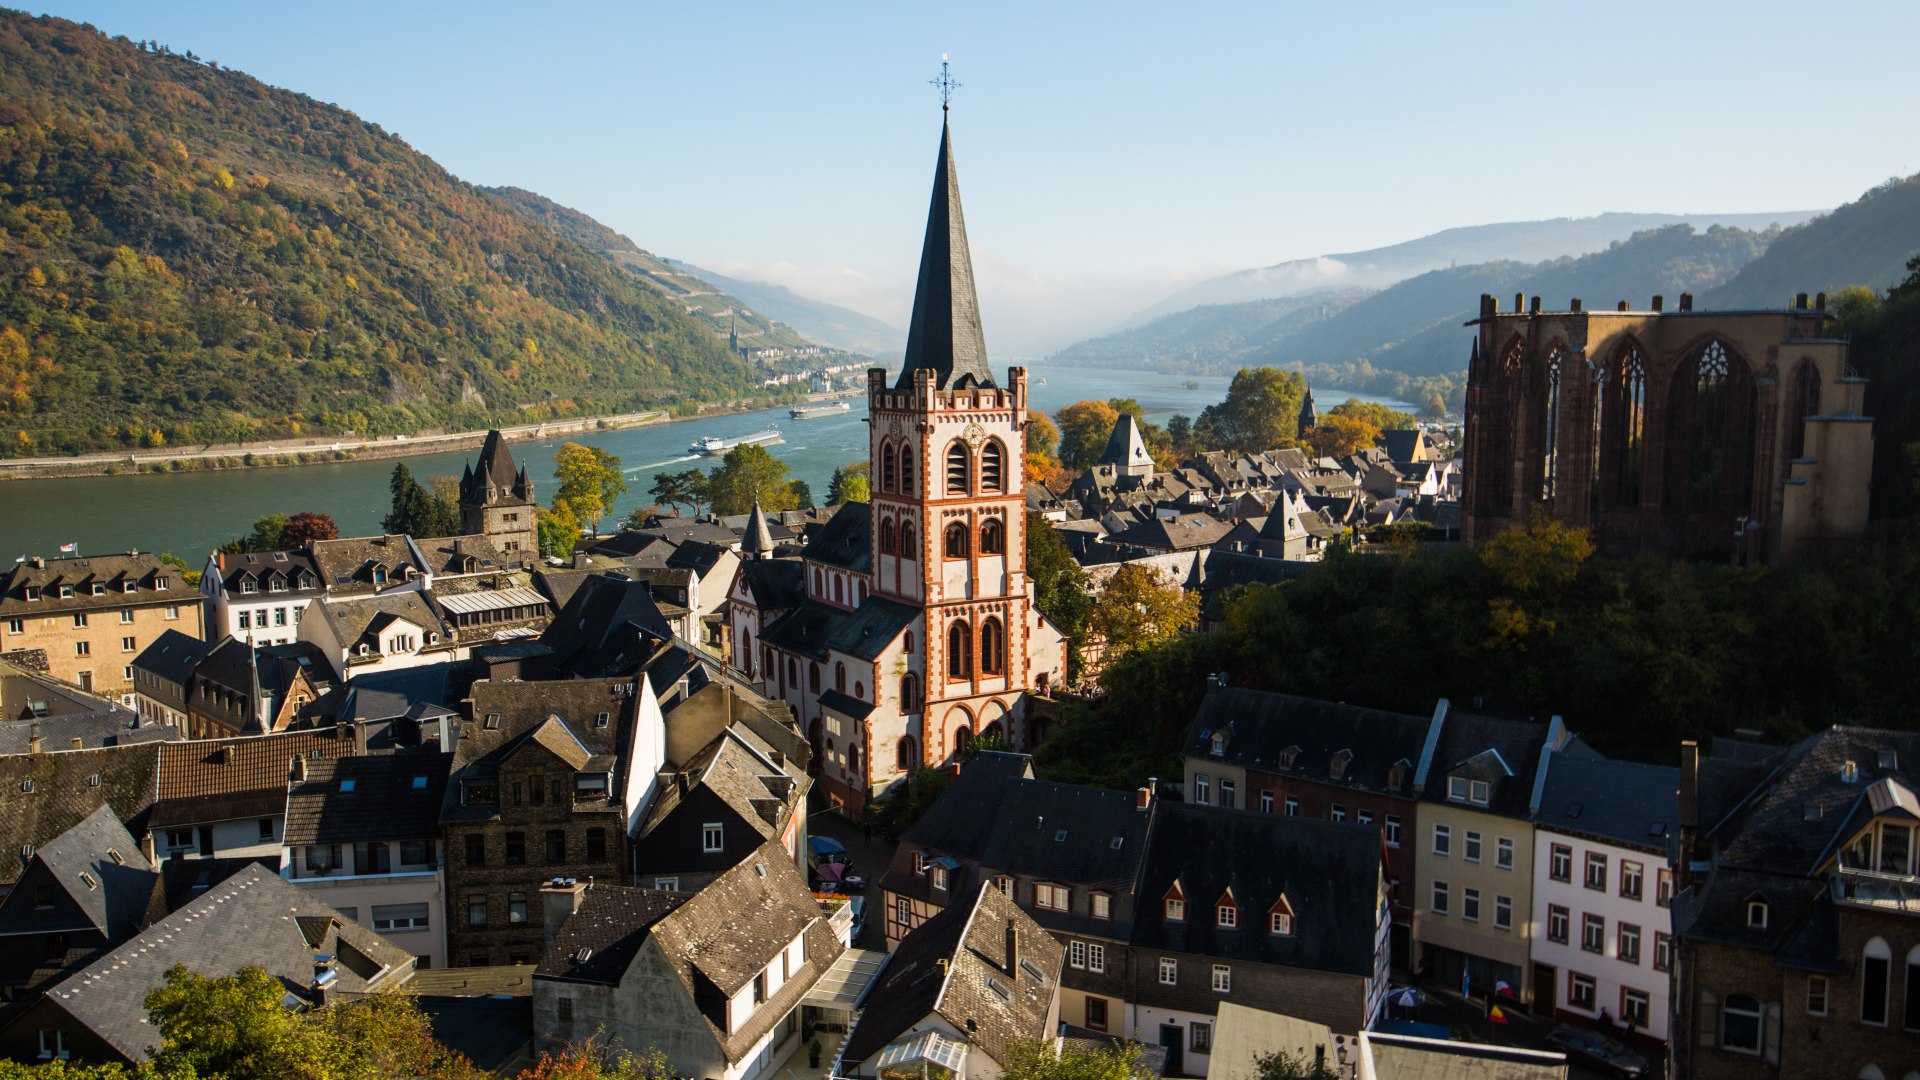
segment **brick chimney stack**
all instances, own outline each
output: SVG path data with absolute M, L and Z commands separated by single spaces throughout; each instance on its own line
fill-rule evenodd
M 586 894 L 591 888 L 590 882 L 584 884 L 573 878 L 554 878 L 541 887 L 540 893 L 543 922 L 543 949 L 551 946 L 562 926 L 582 906 Z
M 1005 932 L 1006 970 L 1009 977 L 1018 979 L 1018 931 L 1014 918 L 1007 918 Z

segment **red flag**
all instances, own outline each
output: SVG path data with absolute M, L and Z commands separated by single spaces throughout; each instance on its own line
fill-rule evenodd
M 1507 1024 L 1508 1022 L 1506 1015 L 1500 1007 L 1496 1005 L 1489 1011 L 1489 1019 L 1491 1023 L 1498 1024 Z

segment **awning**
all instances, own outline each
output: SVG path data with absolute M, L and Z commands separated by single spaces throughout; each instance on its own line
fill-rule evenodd
M 803 998 L 803 1004 L 849 1012 L 858 1008 L 867 991 L 886 964 L 889 955 L 883 950 L 863 949 L 848 949 L 842 953 L 827 973 L 819 979 Z

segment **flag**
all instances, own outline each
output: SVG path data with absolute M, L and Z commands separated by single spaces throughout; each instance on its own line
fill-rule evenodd
M 1508 1020 L 1502 1008 L 1496 1005 L 1489 1011 L 1489 1019 L 1492 1024 L 1507 1024 Z
M 60 545 L 59 550 L 62 553 L 77 553 L 77 542 Z

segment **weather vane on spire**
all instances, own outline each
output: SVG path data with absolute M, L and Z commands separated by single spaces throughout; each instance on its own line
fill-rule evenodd
M 937 78 L 930 80 L 929 84 L 939 89 L 942 103 L 943 112 L 948 111 L 950 98 L 953 90 L 963 85 L 952 78 L 949 72 L 948 55 L 943 53 L 942 57 L 941 72 Z

